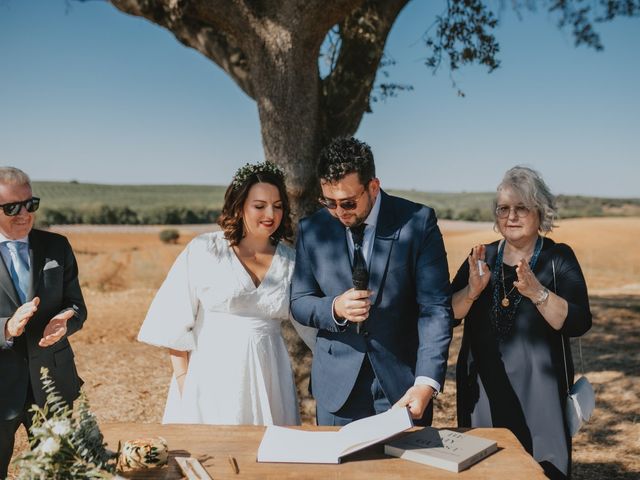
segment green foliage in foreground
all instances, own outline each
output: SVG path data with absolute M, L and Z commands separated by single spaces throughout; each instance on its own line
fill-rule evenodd
M 74 182 L 33 182 L 34 194 L 41 197 L 41 210 L 38 215 L 40 225 L 63 224 L 181 224 L 214 223 L 221 210 L 226 187 L 199 185 L 119 185 L 85 184 Z M 433 207 L 441 219 L 476 221 L 493 221 L 493 205 L 494 193 L 429 193 L 412 190 L 388 190 L 393 194 Z M 594 197 L 559 195 L 558 200 L 560 218 L 611 216 L 640 216 L 640 199 L 617 199 Z
M 47 368 L 41 368 L 41 377 L 47 397 L 43 409 L 34 404 L 30 410 L 34 414 L 33 423 L 30 429 L 32 437 L 29 449 L 18 456 L 14 461 L 18 471 L 17 480 L 36 480 L 56 479 L 60 480 L 87 479 L 103 479 L 112 478 L 115 471 L 117 454 L 106 449 L 103 436 L 100 430 L 94 414 L 90 411 L 88 401 L 83 390 L 74 410 L 68 406 L 55 388 L 54 381 L 49 377 Z

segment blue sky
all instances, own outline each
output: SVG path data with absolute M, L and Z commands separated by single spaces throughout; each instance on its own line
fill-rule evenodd
M 398 63 L 391 71 L 393 81 L 412 84 L 415 90 L 374 106 L 374 113 L 365 116 L 357 135 L 372 146 L 383 187 L 439 191 L 493 191 L 505 170 L 516 164 L 528 164 L 541 172 L 555 193 L 640 198 L 640 19 L 620 20 L 598 27 L 606 50 L 600 53 L 583 47 L 575 48 L 570 32 L 557 30 L 554 18 L 545 12 L 525 13 L 520 21 L 511 10 L 502 11 L 497 36 L 501 46 L 501 68 L 490 74 L 480 67 L 464 67 L 454 75 L 466 98 L 457 97 L 447 67 L 434 75 L 423 65 L 426 54 L 421 38 L 442 3 L 414 0 L 403 10 L 390 35 L 387 50 Z M 84 182 L 150 184 L 227 184 L 237 167 L 263 158 L 257 108 L 218 67 L 198 53 L 182 46 L 170 33 L 142 19 L 126 16 L 104 2 L 75 3 L 62 0 L 0 0 L 0 163 L 24 168 L 36 180 L 76 180 Z

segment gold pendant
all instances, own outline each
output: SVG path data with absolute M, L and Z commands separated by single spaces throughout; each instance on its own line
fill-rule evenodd
M 509 299 L 505 296 L 502 300 L 501 303 L 504 308 L 505 308 L 509 307 L 510 303 Z

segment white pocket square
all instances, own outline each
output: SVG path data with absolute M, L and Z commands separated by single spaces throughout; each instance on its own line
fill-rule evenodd
M 46 270 L 58 267 L 59 265 L 57 261 L 55 260 L 49 260 L 45 265 L 43 269 L 44 270 Z

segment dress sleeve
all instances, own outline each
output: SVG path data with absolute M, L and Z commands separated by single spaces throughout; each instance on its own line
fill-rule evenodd
M 191 284 L 189 272 L 189 262 L 190 250 L 188 246 L 178 257 L 152 302 L 142 326 L 138 335 L 138 341 L 182 351 L 190 351 L 195 349 L 195 337 L 193 332 L 198 306 L 195 290 Z
M 586 283 L 581 269 L 577 259 L 572 249 L 568 246 L 563 244 L 559 244 L 558 254 L 554 256 L 556 279 L 556 294 L 568 302 L 568 313 L 561 331 L 565 335 L 571 337 L 581 336 L 589 330 L 592 324 L 592 315 L 590 309 Z
M 451 287 L 452 294 L 454 294 L 466 287 L 468 283 L 469 273 L 469 267 L 467 258 L 465 258 L 462 263 L 457 272 L 452 282 Z M 453 326 L 455 327 L 459 326 L 462 322 L 463 318 L 457 319 L 453 315 Z
M 304 342 L 307 346 L 313 353 L 314 350 L 318 329 L 311 327 L 303 325 L 296 321 L 290 313 L 289 319 L 294 328 L 299 336 Z
M 467 286 L 469 277 L 469 266 L 467 257 L 465 257 L 454 278 L 452 282 L 452 293 L 455 293 L 461 290 Z

